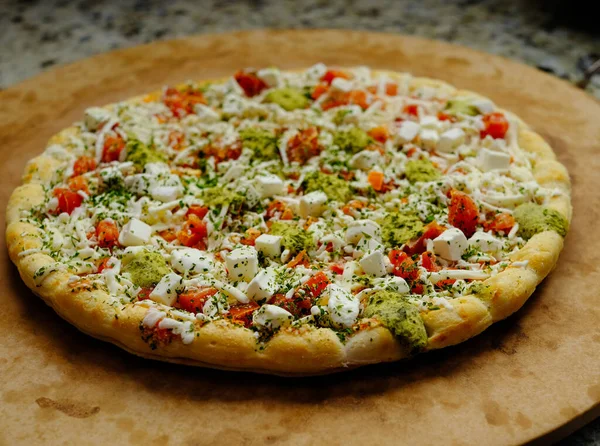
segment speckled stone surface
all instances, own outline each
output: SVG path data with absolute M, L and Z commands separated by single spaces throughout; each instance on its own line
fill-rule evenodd
M 22 1 L 0 0 L 0 88 L 5 88 L 55 65 L 67 63 L 113 49 L 126 47 L 157 40 L 203 33 L 267 27 L 286 28 L 346 28 L 394 32 L 444 40 L 515 59 L 574 82 L 580 80 L 585 69 L 600 56 L 600 34 L 593 34 L 599 27 L 585 23 L 591 31 L 580 31 L 587 19 L 584 11 L 578 18 L 568 17 L 566 12 L 584 3 L 573 0 L 568 2 L 533 0 L 463 0 L 446 1 L 426 0 L 397 1 L 341 0 L 328 1 L 258 0 L 242 2 L 224 1 L 162 0 L 140 1 L 90 0 L 68 1 Z M 565 445 L 600 445 L 600 419 L 560 442 Z M 586 90 L 600 99 L 600 75 L 596 75 Z

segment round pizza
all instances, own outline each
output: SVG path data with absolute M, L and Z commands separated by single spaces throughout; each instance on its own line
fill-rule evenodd
M 86 109 L 82 120 L 51 139 L 43 154 L 28 162 L 22 185 L 13 192 L 7 211 L 7 238 L 10 256 L 27 286 L 76 328 L 144 357 L 201 366 L 289 375 L 329 373 L 367 364 L 396 360 L 465 341 L 518 310 L 556 264 L 571 217 L 569 175 L 544 140 L 518 118 L 483 97 L 436 80 L 360 67 L 337 69 L 318 64 L 302 71 L 281 71 L 275 68 L 240 70 L 228 79 L 188 83 L 111 105 Z

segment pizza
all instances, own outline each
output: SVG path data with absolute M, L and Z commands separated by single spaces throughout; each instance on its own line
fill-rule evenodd
M 227 79 L 187 83 L 111 105 L 86 109 L 81 121 L 50 139 L 44 153 L 27 163 L 22 183 L 9 199 L 6 234 L 10 256 L 27 286 L 77 329 L 144 357 L 193 365 L 287 375 L 308 375 L 339 371 L 363 365 L 396 360 L 463 342 L 519 309 L 556 264 L 571 218 L 569 175 L 546 142 L 516 116 L 481 96 L 432 79 L 360 67 L 335 69 L 320 63 L 304 70 L 242 69 Z

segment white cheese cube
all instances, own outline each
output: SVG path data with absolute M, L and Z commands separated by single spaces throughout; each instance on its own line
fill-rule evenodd
M 360 259 L 359 263 L 366 274 L 372 275 L 376 277 L 381 277 L 387 274 L 385 262 L 385 258 L 380 250 L 376 250 L 367 253 Z
M 302 218 L 306 218 L 310 216 L 317 217 L 321 215 L 326 208 L 327 196 L 324 192 L 320 191 L 315 191 L 305 195 L 300 198 L 299 205 L 299 213 Z
M 465 142 L 465 134 L 463 130 L 459 128 L 453 128 L 441 134 L 439 141 L 437 145 L 437 151 L 449 153 Z
M 420 132 L 420 138 L 422 145 L 425 149 L 432 150 L 436 149 L 439 140 L 439 136 L 436 130 L 428 129 L 422 129 Z
M 90 131 L 97 131 L 101 124 L 108 122 L 111 118 L 111 113 L 107 110 L 103 108 L 99 107 L 92 107 L 85 110 L 84 115 L 84 124 L 86 128 Z
M 206 273 L 212 271 L 215 267 L 214 263 L 203 251 L 192 248 L 175 249 L 171 254 L 171 266 L 177 271 L 181 273 L 193 273 L 191 274 Z
M 337 77 L 339 78 L 334 78 L 331 83 L 331 86 L 332 90 L 336 90 L 342 92 L 348 92 L 352 90 L 353 88 L 353 83 L 350 81 L 346 79 L 341 78 Z
M 360 252 L 366 253 L 371 251 L 378 250 L 382 250 L 383 246 L 380 241 L 373 237 L 362 237 L 355 247 Z
M 349 225 L 346 231 L 345 236 L 345 240 L 349 243 L 355 244 L 359 242 L 363 237 L 380 239 L 381 235 L 381 231 L 380 226 L 376 223 L 370 220 L 357 220 Z
M 480 164 L 483 171 L 490 171 L 494 170 L 501 171 L 505 171 L 509 169 L 510 165 L 510 155 L 507 153 L 496 151 L 491 150 L 484 148 L 480 151 L 479 158 Z
M 256 249 L 266 256 L 272 258 L 276 258 L 280 257 L 281 253 L 281 242 L 282 238 L 281 236 L 266 234 L 261 234 L 255 241 L 255 245 Z
M 238 163 L 234 163 L 234 164 L 230 166 L 226 173 L 223 175 L 222 180 L 224 182 L 230 182 L 236 180 L 241 177 L 245 170 L 244 166 Z
M 236 281 L 250 281 L 258 273 L 258 260 L 256 248 L 249 246 L 235 249 L 225 256 L 226 264 L 230 279 Z
M 501 250 L 503 246 L 502 241 L 490 234 L 482 231 L 478 231 L 468 240 L 469 246 L 479 249 L 483 252 L 490 253 L 495 253 Z
M 175 302 L 177 298 L 177 292 L 183 289 L 183 280 L 181 276 L 175 273 L 169 273 L 163 277 L 150 294 L 149 296 L 151 300 L 165 305 L 172 306 Z
M 163 202 L 168 202 L 177 200 L 182 192 L 181 188 L 177 186 L 159 186 L 153 188 L 150 193 L 152 197 L 156 200 Z
M 196 104 L 194 107 L 194 111 L 201 121 L 207 123 L 212 123 L 219 122 L 221 119 L 220 114 L 209 106 L 202 104 Z
M 279 70 L 275 68 L 266 68 L 258 71 L 257 75 L 269 88 L 275 87 L 279 85 L 281 81 L 281 74 Z
M 478 109 L 479 112 L 483 114 L 487 114 L 493 112 L 495 109 L 495 104 L 491 101 L 487 99 L 481 98 L 480 98 L 473 100 L 471 103 L 474 107 Z
M 118 240 L 121 245 L 126 246 L 138 246 L 146 244 L 150 239 L 152 232 L 152 228 L 145 223 L 135 218 L 131 218 L 120 232 Z
M 365 171 L 369 171 L 375 166 L 382 162 L 382 157 L 378 150 L 363 150 L 352 157 L 349 163 L 351 167 L 357 168 Z
M 262 176 L 256 177 L 256 185 L 257 189 L 263 198 L 269 197 L 277 195 L 283 194 L 285 189 L 283 181 L 278 176 L 274 175 L 266 175 Z
M 306 77 L 310 80 L 320 80 L 327 71 L 327 67 L 325 64 L 321 63 L 317 63 L 309 68 L 305 71 Z
M 420 130 L 420 126 L 418 123 L 411 121 L 403 121 L 398 129 L 396 134 L 396 138 L 397 142 L 404 144 L 413 141 L 419 132 Z
M 420 120 L 420 126 L 423 128 L 436 130 L 440 127 L 440 123 L 439 119 L 435 116 L 432 116 L 428 115 L 423 117 Z
M 410 288 L 404 278 L 393 276 L 392 277 L 388 277 L 384 279 L 379 279 L 383 281 L 379 285 L 379 286 L 386 289 L 397 293 L 406 294 L 410 292 Z
M 466 249 L 468 245 L 467 239 L 461 230 L 456 228 L 450 228 L 445 231 L 439 236 L 433 240 L 434 249 L 436 254 L 441 256 L 444 259 L 451 261 L 455 261 L 460 260 L 462 255 Z
M 249 298 L 255 301 L 261 301 L 270 299 L 279 288 L 276 275 L 274 271 L 270 269 L 263 269 L 256 275 L 248 285 L 246 292 Z
M 334 284 L 329 284 L 325 289 L 324 294 L 329 297 L 327 306 L 328 312 L 332 322 L 336 325 L 347 328 L 351 327 L 355 322 L 359 314 L 360 304 L 358 300 L 349 292 L 340 286 Z
M 144 172 L 152 176 L 166 175 L 170 173 L 170 167 L 166 163 L 158 162 L 150 163 L 145 164 L 144 168 Z
M 253 323 L 257 326 L 272 330 L 291 324 L 293 320 L 293 315 L 286 310 L 278 306 L 266 304 L 253 313 Z

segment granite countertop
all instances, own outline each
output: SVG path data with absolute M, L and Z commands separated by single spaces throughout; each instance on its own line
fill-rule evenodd
M 300 1 L 288 0 L 206 1 L 184 0 L 140 0 L 128 2 L 113 0 L 54 0 L 10 0 L 0 3 L 0 90 L 56 65 L 67 63 L 113 49 L 132 46 L 156 40 L 187 36 L 193 34 L 268 27 L 277 28 L 348 28 L 402 33 L 448 41 L 518 60 L 573 82 L 580 81 L 585 70 L 600 56 L 600 35 L 592 22 L 593 15 L 584 11 L 585 2 L 578 0 L 563 1 L 521 0 L 411 0 L 407 1 L 349 0 L 320 0 Z M 566 445 L 600 445 L 600 419 L 560 442 Z M 596 75 L 587 87 L 589 93 L 600 98 L 600 75 Z M 573 15 L 574 11 L 579 11 L 579 17 Z M 587 27 L 589 32 L 579 31 Z

